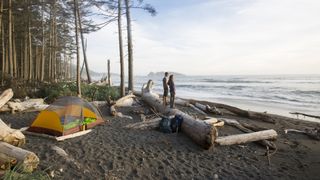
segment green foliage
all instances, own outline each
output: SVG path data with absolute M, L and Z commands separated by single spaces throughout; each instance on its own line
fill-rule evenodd
M 2 180 L 49 180 L 51 179 L 49 175 L 46 172 L 46 170 L 37 170 L 31 173 L 21 173 L 22 171 L 22 167 L 20 165 L 16 165 L 12 170 L 8 170 L 4 175 L 2 178 L 4 179 Z
M 72 82 L 73 83 L 60 82 L 62 83 L 54 83 L 42 85 L 39 90 L 37 96 L 38 97 L 46 98 L 46 102 L 50 103 L 52 102 L 59 97 L 64 96 L 76 96 L 77 94 L 77 90 L 76 83 Z M 106 86 L 100 86 L 94 85 L 82 84 L 81 87 L 82 94 L 82 98 L 86 99 L 89 101 L 103 101 L 107 100 L 109 95 L 112 99 L 117 99 L 120 97 L 118 88 Z

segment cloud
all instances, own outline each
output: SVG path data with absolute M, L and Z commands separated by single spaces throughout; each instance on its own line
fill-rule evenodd
M 317 73 L 320 66 L 319 54 L 320 48 L 320 22 L 318 18 L 320 14 L 320 1 L 314 0 L 243 0 L 235 1 L 229 0 L 203 1 L 187 0 L 185 4 L 178 3 L 170 4 L 171 1 L 153 1 L 159 12 L 158 16 L 152 17 L 135 12 L 137 19 L 133 24 L 134 52 L 134 66 L 135 74 L 146 74 L 150 71 L 176 71 L 188 74 L 297 74 Z M 87 50 L 96 58 L 97 69 L 103 69 L 98 64 L 108 57 L 112 58 L 115 62 L 118 57 L 116 26 L 100 32 L 93 38 L 95 50 Z M 105 54 L 101 59 L 101 51 Z M 104 50 L 97 51 L 103 47 Z

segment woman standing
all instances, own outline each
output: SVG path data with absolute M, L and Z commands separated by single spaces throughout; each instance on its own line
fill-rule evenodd
M 170 75 L 169 78 L 168 83 L 170 91 L 170 108 L 174 108 L 175 91 L 175 86 L 174 82 L 173 75 Z

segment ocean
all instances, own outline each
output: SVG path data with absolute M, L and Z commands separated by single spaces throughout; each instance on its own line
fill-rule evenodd
M 222 103 L 248 110 L 278 114 L 290 117 L 297 117 L 288 113 L 291 112 L 300 112 L 320 116 L 320 75 L 249 75 L 229 76 L 217 75 L 215 76 L 175 76 L 176 94 L 177 97 L 186 98 L 191 98 Z M 137 76 L 135 79 L 135 90 L 141 90 L 142 85 L 150 79 L 154 80 L 154 91 L 158 93 L 162 94 L 162 76 L 154 76 L 150 77 L 146 76 Z M 119 77 L 112 77 L 113 83 L 115 85 L 119 85 Z M 300 116 L 301 119 L 318 121 L 313 118 L 304 118 Z

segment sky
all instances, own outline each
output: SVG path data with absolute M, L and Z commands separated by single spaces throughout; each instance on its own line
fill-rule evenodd
M 134 75 L 145 75 L 151 72 L 164 71 L 177 72 L 189 75 L 255 75 L 278 74 L 320 74 L 320 0 L 173 0 L 144 0 L 156 8 L 158 14 L 153 17 L 143 10 L 133 10 L 132 15 L 134 71 Z M 120 73 L 117 26 L 116 22 L 97 32 L 87 35 L 88 49 L 88 56 L 91 70 L 98 72 L 106 72 L 108 58 L 111 62 L 111 72 Z M 126 30 L 122 34 L 126 36 Z

